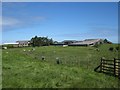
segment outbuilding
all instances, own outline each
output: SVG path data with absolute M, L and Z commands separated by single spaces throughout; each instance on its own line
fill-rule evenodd
M 3 46 L 8 47 L 8 46 L 11 47 L 18 47 L 19 45 L 19 43 L 4 43 Z

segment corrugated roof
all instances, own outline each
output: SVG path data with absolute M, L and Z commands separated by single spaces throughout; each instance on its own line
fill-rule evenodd
M 64 42 L 76 42 L 76 40 L 63 40 L 65 41 L 61 41 Z
M 20 41 L 16 41 L 17 43 L 22 44 L 26 44 L 31 41 L 25 40 L 21 41 L 23 40 Z
M 70 44 L 71 45 L 83 45 L 92 44 L 97 42 L 101 40 L 102 39 L 88 39 L 90 40 L 86 40 L 74 43 Z

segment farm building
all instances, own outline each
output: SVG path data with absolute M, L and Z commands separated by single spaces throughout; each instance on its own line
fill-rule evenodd
M 62 46 L 66 45 L 71 46 L 94 46 L 96 44 L 103 44 L 104 42 L 104 40 L 102 39 L 86 39 L 82 41 L 70 40 L 65 40 L 61 42 L 54 44 L 52 45 L 58 46 Z
M 69 44 L 77 42 L 76 40 L 65 40 L 61 42 L 64 44 L 69 45 Z
M 76 40 L 63 40 L 65 41 L 55 43 L 52 45 L 59 46 L 69 45 L 69 44 L 77 42 Z
M 21 41 L 17 41 L 15 42 L 19 44 L 19 47 L 24 47 L 29 46 L 30 41 L 28 40 L 25 40 Z
M 69 46 L 94 46 L 96 44 L 100 44 L 104 43 L 104 40 L 102 39 L 86 39 L 83 41 L 81 41 L 69 44 Z
M 53 44 L 51 45 L 58 46 L 62 46 L 66 44 L 61 44 L 57 43 L 59 44 Z
M 61 46 L 66 45 L 62 42 L 58 42 L 51 45 L 57 46 Z
M 14 47 L 18 47 L 19 45 L 19 43 L 4 43 L 3 46 L 9 46 L 7 45 Z

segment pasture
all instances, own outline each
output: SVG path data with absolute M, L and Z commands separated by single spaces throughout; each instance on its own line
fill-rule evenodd
M 71 46 L 67 47 L 57 46 L 49 46 L 37 47 L 36 46 L 34 50 L 31 49 L 34 47 L 17 48 L 13 48 L 5 50 L 2 50 L 2 74 L 3 72 L 2 79 L 2 87 L 5 88 L 118 88 L 119 86 L 119 82 L 118 78 L 101 73 L 94 72 L 94 68 L 96 68 L 100 63 L 100 57 L 104 57 L 108 59 L 118 58 L 118 51 L 109 51 L 109 47 L 115 47 L 119 45 L 115 44 L 104 44 L 106 45 L 101 45 L 99 48 L 100 51 L 94 50 L 97 48 L 93 47 L 83 47 L 77 46 L 75 47 Z M 60 59 L 60 64 L 56 64 L 56 59 Z M 44 57 L 44 60 L 42 60 L 42 57 Z

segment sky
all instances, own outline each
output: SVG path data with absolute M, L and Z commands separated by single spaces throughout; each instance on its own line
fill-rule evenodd
M 104 39 L 106 38 L 114 43 L 118 43 L 118 3 L 116 2 L 67 2 L 19 2 L 3 2 L 2 5 L 2 22 L 0 22 L 0 24 L 2 27 L 2 41 L 3 43 L 8 42 L 14 42 L 18 40 L 29 40 L 33 37 L 37 35 L 38 36 L 48 36 L 48 38 L 51 38 L 56 41 L 71 40 L 81 40 L 79 41 L 86 39 L 95 39 L 99 38 Z

